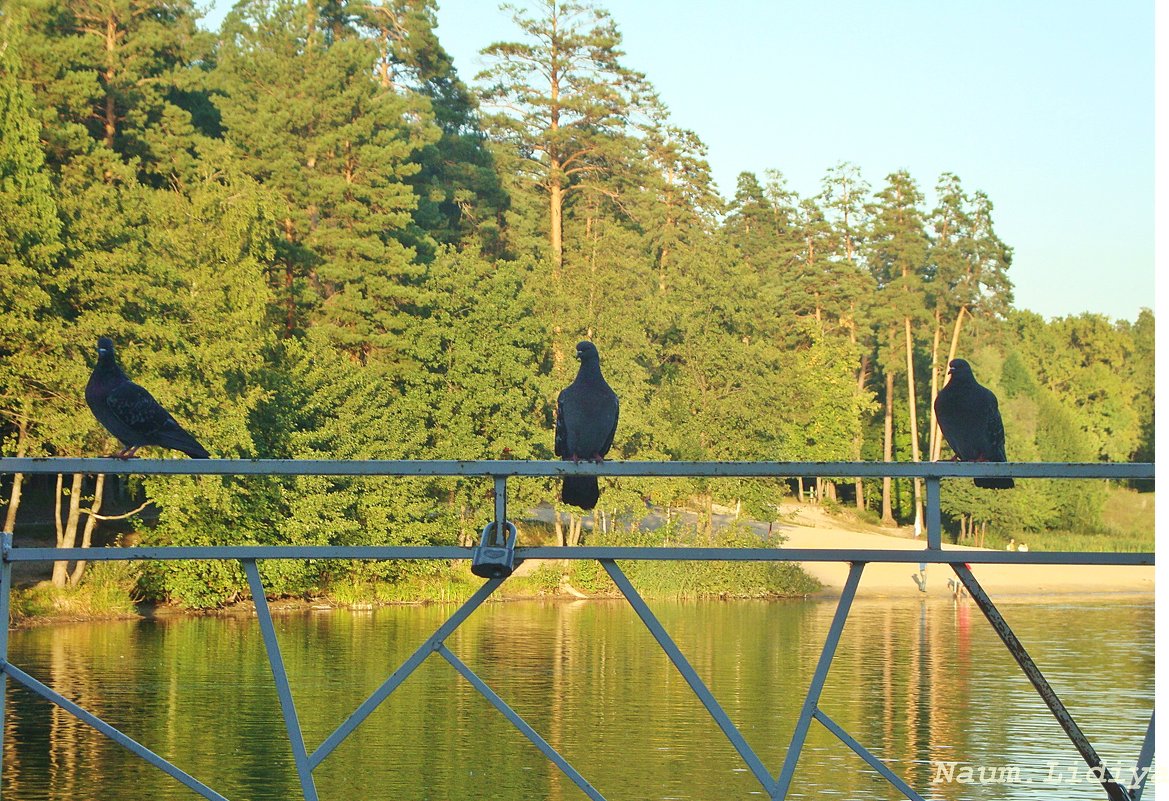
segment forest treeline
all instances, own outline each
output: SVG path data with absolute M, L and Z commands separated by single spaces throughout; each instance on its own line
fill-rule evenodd
M 673 125 L 649 78 L 625 66 L 618 25 L 603 8 L 542 0 L 513 13 L 514 38 L 484 49 L 485 70 L 470 80 L 459 74 L 436 34 L 435 0 L 241 0 L 216 32 L 201 30 L 193 0 L 6 0 L 0 13 L 0 427 L 5 455 L 96 456 L 116 448 L 85 408 L 82 394 L 99 334 L 114 338 L 123 364 L 217 457 L 396 459 L 551 458 L 555 396 L 574 375 L 573 345 L 585 337 L 598 343 L 606 377 L 622 400 L 613 459 L 920 460 L 949 457 L 930 411 L 949 359 L 959 353 L 1000 396 L 1010 457 L 1019 460 L 1152 460 L 1154 315 L 1118 322 L 1093 314 L 1050 320 L 1012 306 L 1011 247 L 995 233 L 993 200 L 952 173 L 929 177 L 932 196 L 907 170 L 876 178 L 843 161 L 827 168 L 818 194 L 798 196 L 777 170 L 741 174 L 729 202 L 714 187 L 700 135 Z M 482 481 L 430 479 L 152 477 L 134 486 L 160 513 L 146 535 L 161 544 L 332 544 L 470 542 L 489 513 Z M 988 522 L 1023 530 L 1098 527 L 1102 490 L 1030 481 L 998 494 L 954 481 L 944 485 L 946 524 L 965 531 Z M 708 523 L 716 502 L 771 521 L 787 484 L 767 481 L 622 479 L 605 483 L 600 516 L 691 504 Z M 887 522 L 920 520 L 921 487 L 907 481 L 816 482 L 816 497 L 871 510 Z M 75 475 L 56 481 L 58 542 L 88 544 L 110 493 L 104 478 Z M 236 567 L 169 563 L 154 576 L 158 593 L 197 606 L 227 601 L 243 587 Z M 307 592 L 343 578 L 395 579 L 411 568 L 396 564 L 329 566 L 280 562 L 265 567 L 274 592 Z M 515 482 L 513 504 L 555 500 L 551 482 Z M 4 476 L 5 530 L 13 529 L 23 481 Z M 57 583 L 76 582 L 84 566 L 59 565 Z M 580 539 L 579 517 L 557 533 L 568 544 Z

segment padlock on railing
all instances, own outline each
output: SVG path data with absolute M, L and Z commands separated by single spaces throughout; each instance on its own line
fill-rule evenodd
M 505 533 L 503 544 L 496 543 L 496 525 L 494 521 L 487 524 L 482 531 L 480 544 L 475 550 L 472 560 L 471 571 L 477 576 L 485 578 L 506 578 L 514 571 L 514 552 L 517 536 L 516 527 L 509 521 L 504 521 Z

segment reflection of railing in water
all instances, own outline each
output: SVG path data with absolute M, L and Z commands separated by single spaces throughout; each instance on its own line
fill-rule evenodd
M 1065 565 L 1152 565 L 1153 553 L 1026 552 L 956 551 L 941 548 L 940 479 L 986 476 L 1079 479 L 1154 479 L 1152 464 L 972 463 L 610 462 L 602 465 L 531 461 L 347 461 L 35 459 L 0 459 L 0 474 L 104 473 L 109 474 L 204 475 L 482 476 L 494 481 L 494 519 L 485 529 L 481 547 L 277 546 L 143 547 L 98 549 L 12 548 L 12 535 L 4 532 L 0 565 L 0 614 L 7 624 L 0 628 L 0 755 L 3 751 L 4 692 L 9 678 L 55 704 L 209 800 L 226 801 L 225 797 L 7 661 L 9 609 L 13 562 L 216 559 L 241 561 L 251 589 L 304 799 L 317 800 L 313 771 L 433 652 L 445 659 L 592 800 L 605 798 L 444 644 L 447 638 L 505 581 L 514 562 L 527 559 L 582 559 L 599 561 L 772 800 L 786 798 L 812 719 L 817 720 L 908 798 L 921 801 L 921 796 L 822 710 L 818 702 L 866 563 L 948 564 L 1023 670 L 1112 801 L 1139 801 L 1146 781 L 1130 787 L 1113 777 L 975 577 L 970 564 Z M 758 477 L 892 477 L 924 479 L 926 494 L 926 541 L 923 549 L 771 549 L 582 547 L 569 549 L 545 547 L 508 549 L 503 540 L 508 532 L 506 488 L 508 478 L 561 476 L 568 474 L 619 476 Z M 851 567 L 780 772 L 773 777 L 617 564 L 616 560 L 783 561 L 847 561 Z M 474 559 L 489 579 L 311 753 L 306 748 L 256 561 L 260 559 Z M 1151 714 L 1135 775 L 1146 776 L 1153 757 L 1153 718 Z

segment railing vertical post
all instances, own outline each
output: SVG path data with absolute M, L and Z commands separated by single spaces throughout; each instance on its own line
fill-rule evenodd
M 941 520 L 940 497 L 940 477 L 927 476 L 925 480 L 926 502 L 927 549 L 941 549 Z
M 859 582 L 865 563 L 852 561 L 846 582 L 840 597 L 836 611 L 828 632 L 823 650 L 816 668 L 778 778 L 770 794 L 772 801 L 786 798 L 799 758 L 825 682 Z
M 507 540 L 506 523 L 507 519 L 506 496 L 506 476 L 493 476 L 494 492 L 495 545 L 503 546 Z
M 9 553 L 13 545 L 13 533 L 3 531 L 0 535 L 0 623 L 2 627 L 0 631 L 0 780 L 3 774 L 3 758 L 5 741 L 6 703 L 8 657 L 8 643 L 10 623 L 10 595 L 12 583 L 12 564 L 9 560 Z

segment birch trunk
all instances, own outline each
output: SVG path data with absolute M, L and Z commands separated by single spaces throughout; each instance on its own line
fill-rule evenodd
M 17 513 L 20 506 L 24 475 L 16 472 L 13 476 L 13 483 L 11 489 L 3 527 L 3 531 L 11 533 L 14 531 Z M 22 417 L 18 423 L 16 457 L 21 458 L 27 454 L 27 419 Z
M 96 527 L 104 495 L 105 474 L 98 474 L 96 480 L 93 500 L 82 533 L 81 548 L 90 548 L 92 541 L 92 535 Z M 79 583 L 87 566 L 87 560 L 78 560 L 69 576 L 69 584 L 74 587 Z
M 55 508 L 56 539 L 58 548 L 75 548 L 79 520 L 83 474 L 73 474 L 70 491 L 67 518 L 62 522 L 61 515 L 61 501 L 63 485 L 63 475 L 58 474 Z M 68 581 L 68 563 L 64 561 L 55 561 L 52 573 L 52 582 L 55 587 L 64 588 Z

